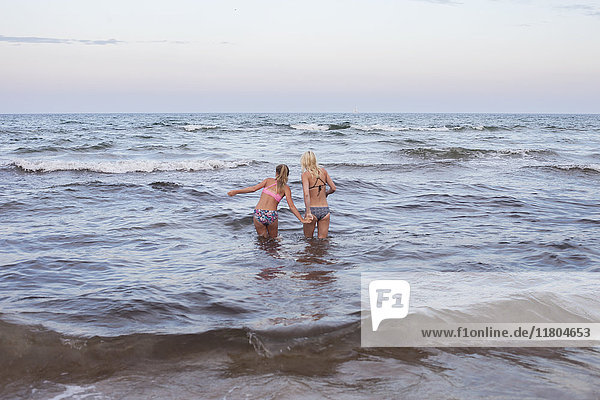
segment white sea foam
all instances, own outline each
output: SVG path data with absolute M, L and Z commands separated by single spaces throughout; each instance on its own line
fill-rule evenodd
M 51 400 L 74 399 L 83 399 L 89 396 L 94 396 L 99 394 L 97 393 L 90 393 L 88 392 L 96 387 L 92 385 L 85 387 L 74 385 L 64 385 L 65 391 L 50 399 Z
M 191 132 L 197 131 L 200 130 L 217 129 L 219 127 L 215 125 L 201 125 L 189 124 L 191 125 L 186 125 L 183 127 L 186 131 Z
M 418 131 L 423 131 L 442 132 L 447 132 L 453 130 L 453 129 L 443 126 L 445 127 L 411 127 L 401 129 L 404 130 L 411 131 L 409 130 Z
M 461 127 L 455 128 L 449 128 L 445 126 L 441 127 L 414 127 L 402 126 L 404 127 L 400 127 L 394 128 L 394 130 L 399 131 L 409 131 L 430 132 L 449 132 L 449 131 L 461 129 Z
M 482 131 L 488 129 L 488 128 L 484 126 L 463 125 L 459 126 L 450 126 L 428 127 L 404 127 L 396 128 L 396 130 L 403 131 L 413 131 L 434 132 L 445 132 L 467 130 L 475 130 Z
M 67 171 L 72 170 L 88 171 L 106 173 L 152 172 L 163 171 L 196 171 L 235 168 L 237 167 L 249 165 L 252 161 L 233 161 L 211 160 L 175 160 L 171 161 L 139 160 L 99 161 L 73 161 L 51 160 L 15 160 L 12 164 L 26 171 L 39 172 Z
M 484 126 L 478 125 L 442 126 L 431 126 L 427 127 L 419 126 L 394 126 L 382 124 L 363 125 L 357 124 L 350 125 L 348 126 L 356 130 L 369 131 L 385 131 L 389 132 L 410 131 L 433 132 L 445 132 L 465 130 L 477 130 L 482 131 L 488 129 Z M 331 130 L 332 126 L 336 126 L 338 125 L 324 124 L 315 124 L 304 123 L 300 124 L 293 124 L 289 126 L 294 129 L 308 131 L 324 131 Z
M 351 127 L 358 130 L 367 131 L 387 131 L 392 132 L 401 130 L 399 129 L 401 128 L 385 125 L 379 124 L 376 124 L 372 125 L 351 125 Z
M 314 124 L 293 124 L 289 126 L 294 129 L 300 130 L 317 131 L 325 131 L 329 130 L 330 126 L 331 125 L 324 124 L 326 125 Z

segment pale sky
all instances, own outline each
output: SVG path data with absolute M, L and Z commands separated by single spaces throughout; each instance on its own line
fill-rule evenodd
M 75 112 L 351 112 L 356 106 L 360 112 L 509 112 L 600 113 L 600 1 L 581 0 L 395 0 L 212 1 L 172 0 L 166 1 L 0 0 L 0 113 Z

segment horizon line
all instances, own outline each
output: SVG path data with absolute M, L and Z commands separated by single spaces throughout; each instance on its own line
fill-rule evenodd
M 516 112 L 497 111 L 487 112 L 474 112 L 462 111 L 458 112 L 438 111 L 428 111 L 424 112 L 408 111 L 401 111 L 397 112 L 383 111 L 356 112 L 348 111 L 275 111 L 271 112 L 267 111 L 204 111 L 182 112 L 165 112 L 139 111 L 133 112 L 119 111 L 113 112 L 10 112 L 8 113 L 0 112 L 0 115 L 76 115 L 96 114 L 99 115 L 120 114 L 124 115 L 131 114 L 225 114 L 349 114 L 353 115 L 384 114 L 493 114 L 516 115 L 600 115 L 600 112 L 595 113 L 585 112 L 526 112 L 522 111 Z

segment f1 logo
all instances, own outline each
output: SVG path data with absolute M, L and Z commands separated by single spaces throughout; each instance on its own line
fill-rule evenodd
M 382 320 L 389 319 L 400 319 L 404 318 L 408 315 L 410 295 L 410 286 L 408 282 L 403 280 L 374 280 L 369 283 L 369 293 L 371 314 L 372 326 L 372 330 L 376 332 Z

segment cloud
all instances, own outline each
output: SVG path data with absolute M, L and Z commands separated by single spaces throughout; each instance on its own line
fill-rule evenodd
M 66 39 L 60 38 L 38 37 L 22 36 L 24 37 L 10 36 L 6 36 L 0 35 L 0 42 L 5 42 L 21 44 L 73 44 L 96 45 L 112 45 L 125 44 L 130 42 L 114 39 L 97 40 L 81 39 Z M 136 41 L 132 43 L 159 43 L 182 44 L 186 44 L 191 42 L 185 41 L 155 40 L 150 40 L 148 41 Z
M 125 42 L 114 39 L 108 39 L 106 40 L 76 40 L 76 42 L 77 42 L 90 45 L 99 45 L 116 44 L 123 43 Z
M 559 8 L 564 9 L 582 12 L 584 14 L 590 16 L 600 16 L 600 8 L 596 6 L 594 6 L 587 4 L 570 4 L 568 5 L 564 5 L 559 7 Z
M 112 45 L 116 44 L 125 43 L 125 42 L 118 40 L 114 39 L 98 40 L 76 39 L 49 38 L 47 37 L 32 37 L 26 36 L 22 37 L 6 36 L 0 35 L 0 42 L 6 42 L 23 44 L 23 43 L 46 44 L 75 44 L 77 43 L 89 45 Z

